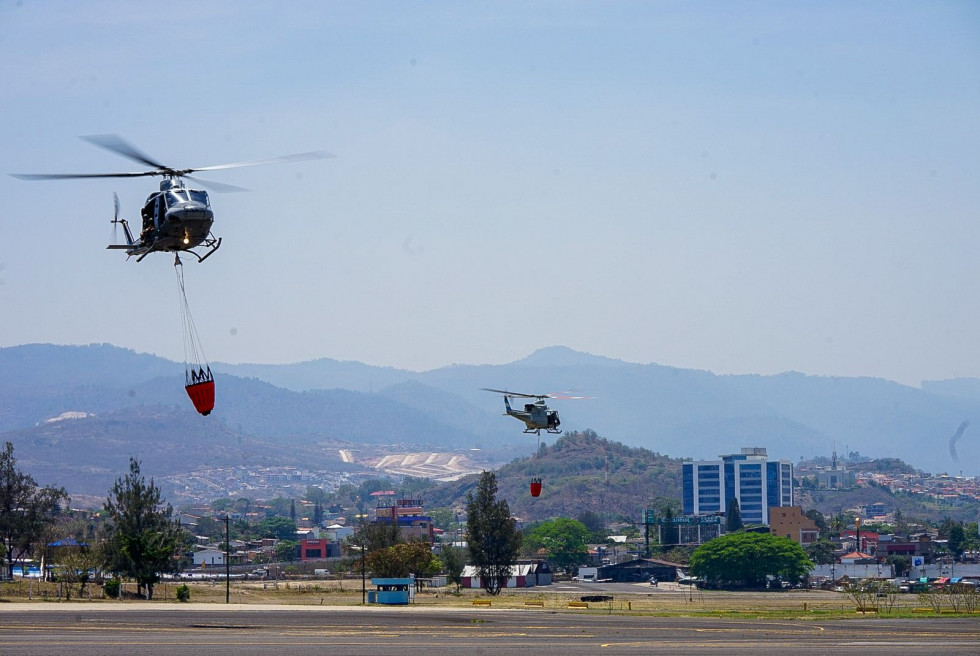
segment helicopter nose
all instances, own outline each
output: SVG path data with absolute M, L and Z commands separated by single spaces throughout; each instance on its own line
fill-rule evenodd
M 213 221 L 213 211 L 202 204 L 189 203 L 171 211 L 170 215 L 172 220 L 177 223 L 201 223 Z

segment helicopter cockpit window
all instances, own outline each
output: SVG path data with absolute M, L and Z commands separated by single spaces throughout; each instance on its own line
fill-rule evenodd
M 166 203 L 168 207 L 172 207 L 188 200 L 186 192 L 176 191 L 171 191 L 166 193 Z
M 204 205 L 209 207 L 209 201 L 208 194 L 203 191 L 193 190 L 189 190 L 190 200 Z

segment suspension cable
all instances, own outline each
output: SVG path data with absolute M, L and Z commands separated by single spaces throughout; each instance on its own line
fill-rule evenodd
M 182 324 L 185 373 L 187 384 L 191 384 L 190 364 L 193 363 L 195 370 L 203 372 L 207 369 L 207 377 L 210 378 L 210 370 L 189 306 L 186 295 L 183 273 L 183 267 L 179 255 L 175 254 L 175 260 L 174 265 L 177 279 L 180 311 Z

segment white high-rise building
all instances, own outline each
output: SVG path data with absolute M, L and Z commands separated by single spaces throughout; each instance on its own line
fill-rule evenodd
M 741 448 L 741 454 L 722 455 L 720 461 L 707 461 L 685 462 L 683 466 L 683 511 L 685 515 L 698 515 L 725 513 L 730 499 L 734 498 L 738 500 L 741 517 L 745 524 L 769 524 L 769 507 L 793 506 L 793 463 L 787 460 L 769 461 L 765 448 Z

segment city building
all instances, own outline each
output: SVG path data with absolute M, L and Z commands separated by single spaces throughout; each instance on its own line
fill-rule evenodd
M 846 530 L 841 532 L 841 538 L 846 542 L 853 544 L 855 550 L 860 552 L 869 553 L 873 555 L 878 551 L 879 534 L 873 531 L 863 530 L 858 531 L 854 530 Z
M 225 551 L 217 548 L 204 548 L 193 553 L 193 564 L 197 566 L 221 565 L 225 565 Z
M 373 493 L 378 499 L 378 504 L 375 510 L 375 522 L 380 523 L 384 522 L 397 524 L 401 538 L 408 541 L 426 539 L 430 544 L 434 542 L 434 528 L 431 517 L 425 515 L 422 499 L 393 499 L 393 491 L 383 493 Z
M 794 506 L 793 483 L 793 463 L 787 460 L 769 460 L 765 448 L 741 448 L 741 453 L 720 456 L 721 461 L 696 461 L 683 463 L 683 513 L 689 516 L 725 513 L 730 499 L 737 499 L 743 524 L 769 524 L 769 507 Z
M 855 485 L 855 474 L 847 469 L 845 465 L 838 460 L 837 453 L 834 449 L 832 456 L 832 462 L 830 467 L 816 467 L 817 486 L 821 488 L 834 489 L 849 487 Z
M 804 515 L 802 506 L 785 506 L 769 508 L 769 525 L 771 534 L 777 536 L 791 539 L 803 546 L 811 545 L 819 539 L 819 529 L 813 521 Z
M 300 541 L 300 559 L 303 561 L 325 559 L 329 557 L 340 557 L 339 545 L 331 542 L 325 538 L 305 538 Z

